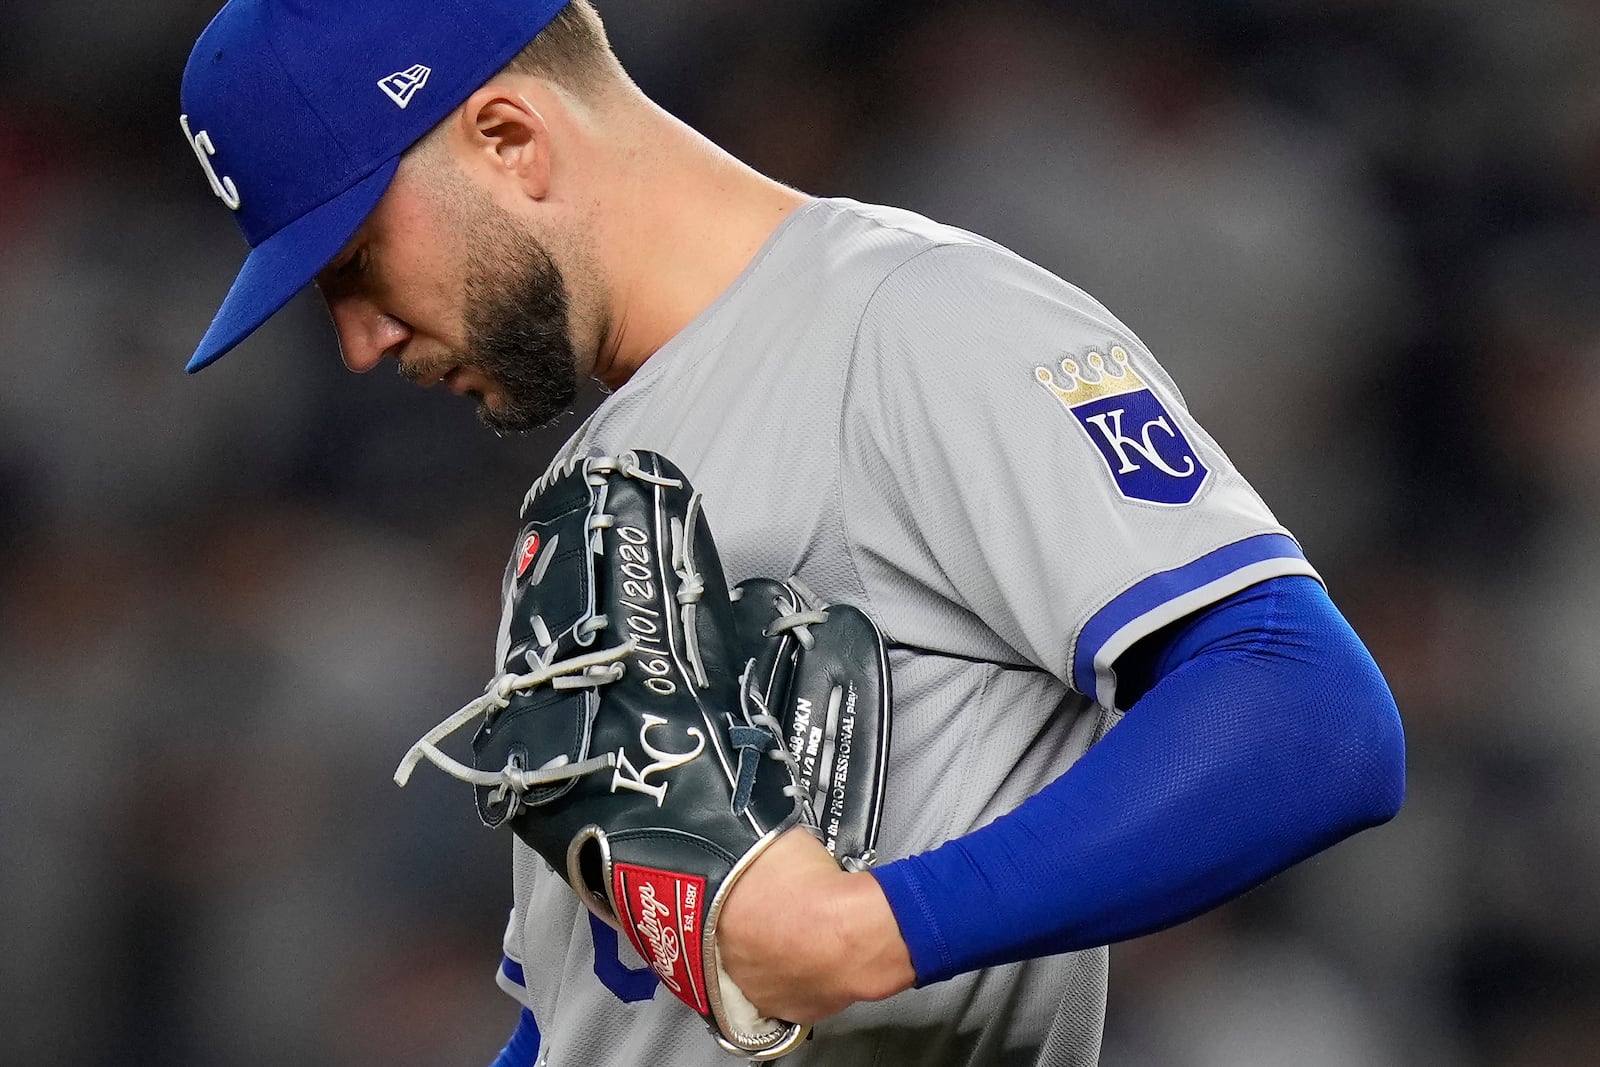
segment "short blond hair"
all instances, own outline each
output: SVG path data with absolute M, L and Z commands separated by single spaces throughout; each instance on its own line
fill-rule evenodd
M 541 77 L 579 94 L 591 91 L 621 75 L 622 68 L 611 48 L 602 20 L 590 0 L 571 0 L 539 34 L 503 68 L 506 72 Z

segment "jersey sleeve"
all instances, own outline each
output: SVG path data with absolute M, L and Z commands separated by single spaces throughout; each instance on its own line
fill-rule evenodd
M 531 884 L 539 861 L 536 853 L 518 839 L 512 838 L 513 899 L 515 903 L 511 910 L 502 943 L 502 959 L 496 974 L 496 982 L 504 992 L 526 1008 L 530 1006 L 524 963 L 525 958 L 524 941 L 527 922 L 526 906 L 531 894 Z
M 522 923 L 518 910 L 514 908 L 509 918 L 502 944 L 503 948 L 502 958 L 495 976 L 497 985 L 508 995 L 525 1007 L 527 1000 L 526 980 L 522 961 L 521 942 Z
M 841 494 L 852 551 L 880 622 L 895 641 L 980 658 L 1022 657 L 1107 707 L 1116 706 L 1115 660 L 1142 637 L 1210 603 L 1274 576 L 1316 574 L 1296 544 L 1218 446 L 1195 422 L 1166 372 L 1132 332 L 1084 292 L 995 245 L 976 243 L 933 245 L 889 273 L 866 307 L 856 341 L 841 425 Z

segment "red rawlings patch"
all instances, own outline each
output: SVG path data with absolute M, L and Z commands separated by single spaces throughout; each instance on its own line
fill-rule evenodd
M 621 924 L 638 953 L 649 963 L 664 985 L 683 1001 L 704 1015 L 708 1010 L 701 947 L 705 882 L 703 878 L 627 864 L 617 864 L 614 869 L 614 896 L 623 911 Z
M 523 541 L 517 571 L 517 577 L 522 577 L 537 556 L 540 546 L 540 536 L 535 532 L 528 535 Z

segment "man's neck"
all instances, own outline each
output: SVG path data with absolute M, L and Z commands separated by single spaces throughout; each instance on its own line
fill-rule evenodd
M 783 221 L 810 198 L 754 171 L 652 104 L 639 143 L 619 152 L 618 172 L 627 176 L 620 189 L 625 205 L 611 221 L 608 272 L 613 281 L 609 326 L 600 342 L 595 376 L 610 389 L 621 385 L 654 353 L 686 327 L 732 285 Z

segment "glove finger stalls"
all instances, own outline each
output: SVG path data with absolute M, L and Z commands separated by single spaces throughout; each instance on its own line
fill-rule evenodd
M 891 739 L 892 694 L 886 647 L 880 631 L 867 615 L 851 605 L 829 605 L 827 623 L 811 628 L 816 644 L 798 656 L 791 684 L 791 702 L 784 715 L 784 738 L 798 765 L 798 775 L 830 852 L 848 868 L 870 866 L 877 846 Z
M 891 736 L 892 693 L 886 641 L 868 615 L 850 604 L 823 604 L 798 582 L 755 577 L 737 585 L 736 621 L 752 660 L 749 685 L 780 725 L 782 740 L 795 761 L 795 773 L 830 852 L 847 868 L 860 869 L 873 863 L 881 818 Z

